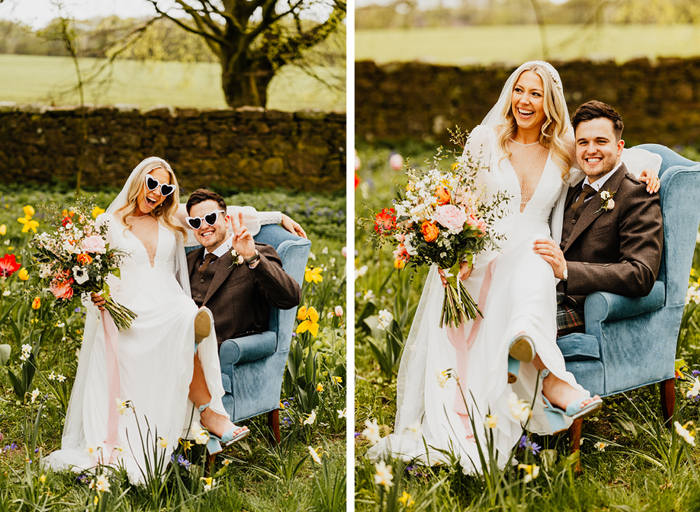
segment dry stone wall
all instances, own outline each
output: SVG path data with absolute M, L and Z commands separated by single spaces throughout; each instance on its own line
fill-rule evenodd
M 132 106 L 69 108 L 51 108 L 0 103 L 0 184 L 27 182 L 42 184 L 57 182 L 75 183 L 77 168 L 83 167 L 83 184 L 89 183 L 91 188 L 106 186 L 121 186 L 133 168 L 146 156 L 159 156 L 169 161 L 186 191 L 213 186 L 223 189 L 254 190 L 280 188 L 304 191 L 339 191 L 345 188 L 346 115 L 306 111 L 293 113 L 250 108 L 215 110 L 156 108 L 143 112 Z
M 405 139 L 434 140 L 445 144 L 450 139 L 447 129 L 456 126 L 470 130 L 480 122 L 497 100 L 503 85 L 515 66 L 466 67 L 440 66 L 414 62 L 378 65 L 373 62 L 356 62 L 356 135 L 363 140 L 397 141 Z M 700 59 L 661 59 L 654 64 L 645 58 L 624 63 L 579 61 L 553 63 L 561 75 L 570 114 L 582 103 L 594 99 L 611 104 L 622 116 L 626 125 L 623 137 L 629 146 L 647 142 L 654 142 L 673 147 L 700 144 Z

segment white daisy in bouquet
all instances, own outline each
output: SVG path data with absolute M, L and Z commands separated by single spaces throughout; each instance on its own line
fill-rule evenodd
M 440 170 L 439 164 L 445 157 L 440 148 L 427 171 L 407 168 L 408 183 L 405 192 L 400 192 L 392 208 L 385 208 L 374 217 L 374 237 L 382 241 L 391 240 L 396 243 L 394 266 L 400 270 L 408 264 L 414 267 L 434 264 L 443 269 L 447 283 L 440 322 L 441 328 L 445 325 L 457 327 L 467 321 L 482 315 L 476 303 L 458 278 L 460 263 L 467 262 L 471 265 L 475 256 L 489 247 L 496 248 L 496 241 L 502 237 L 492 231 L 491 227 L 497 219 L 504 215 L 503 204 L 510 199 L 501 193 L 488 197 L 485 190 L 479 188 L 476 183 L 478 172 L 486 172 L 478 163 L 465 156 L 460 156 L 449 171 Z M 463 142 L 465 137 L 458 133 L 455 142 Z
M 120 278 L 120 264 L 127 253 L 110 247 L 106 240 L 107 224 L 98 224 L 91 214 L 95 210 L 95 206 L 79 199 L 76 206 L 61 211 L 54 205 L 46 207 L 53 218 L 48 221 L 56 228 L 52 233 L 44 232 L 34 236 L 31 245 L 34 250 L 34 259 L 43 282 L 56 298 L 59 305 L 67 305 L 75 295 L 98 293 L 106 299 L 105 307 L 120 331 L 129 328 L 136 314 L 127 308 L 115 302 L 109 294 L 109 288 L 106 278 L 111 274 Z

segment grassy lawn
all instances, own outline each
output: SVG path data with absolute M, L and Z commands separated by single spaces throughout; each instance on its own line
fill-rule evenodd
M 316 194 L 292 194 L 281 191 L 227 197 L 228 204 L 252 204 L 260 209 L 285 210 L 304 226 L 312 242 L 313 256 L 307 265 L 320 268 L 321 282 L 304 282 L 301 304 L 314 307 L 319 313 L 317 336 L 308 331 L 293 338 L 291 347 L 304 355 L 301 373 L 285 378 L 280 415 L 283 442 L 276 448 L 270 443 L 266 415 L 244 422 L 251 430 L 251 437 L 225 449 L 217 458 L 209 474 L 215 479 L 208 491 L 203 446 L 180 447 L 168 473 L 163 480 L 153 479 L 149 488 L 131 486 L 122 471 L 109 471 L 109 491 L 99 492 L 88 485 L 93 476 L 52 472 L 41 465 L 41 457 L 60 447 L 65 412 L 77 366 L 76 351 L 80 348 L 84 318 L 79 298 L 67 308 L 57 308 L 50 293 L 40 285 L 36 269 L 32 267 L 27 245 L 32 233 L 22 233 L 18 219 L 25 216 L 24 206 L 31 205 L 37 210 L 31 219 L 39 222 L 38 232 L 48 229 L 46 214 L 38 205 L 52 203 L 67 207 L 75 202 L 72 192 L 14 187 L 0 192 L 0 256 L 13 255 L 29 272 L 25 281 L 20 270 L 0 279 L 0 344 L 10 344 L 12 354 L 0 373 L 0 510 L 53 510 L 57 511 L 114 510 L 133 511 L 160 510 L 268 512 L 293 510 L 346 511 L 346 421 L 342 413 L 346 407 L 345 262 L 341 250 L 345 244 L 345 197 Z M 25 375 L 29 364 L 21 359 L 23 344 L 32 346 L 37 372 L 16 386 L 8 375 Z M 98 191 L 93 194 L 95 204 L 105 209 L 117 191 Z M 309 446 L 320 455 L 320 462 L 314 462 Z M 340 316 L 334 314 L 336 305 L 344 308 Z M 66 376 L 65 382 L 56 381 L 54 375 Z M 36 309 L 31 305 L 39 297 Z
M 536 25 L 517 26 L 487 26 L 357 31 L 355 37 L 355 59 L 383 62 L 420 60 L 433 63 L 458 65 L 504 63 L 516 65 L 529 60 L 543 58 L 539 29 Z M 612 59 L 621 62 L 640 57 L 688 57 L 700 54 L 700 26 L 686 25 L 637 25 L 589 27 L 562 25 L 553 25 L 545 27 L 550 50 L 549 60 L 596 59 Z
M 202 108 L 227 108 L 221 86 L 221 66 L 215 63 L 190 63 L 147 61 L 117 61 L 111 70 L 102 74 L 100 80 L 89 84 L 86 89 L 85 103 L 104 105 L 120 103 L 137 105 L 144 108 L 160 105 Z M 79 95 L 72 90 L 76 82 L 74 65 L 70 58 L 61 57 L 11 55 L 0 55 L 0 100 L 22 103 L 35 103 L 65 105 L 79 104 Z M 340 76 L 343 90 L 332 89 L 293 66 L 286 66 L 273 80 L 270 86 L 268 108 L 286 111 L 309 109 L 344 112 L 346 107 L 344 85 L 345 70 L 319 68 L 315 70 L 328 83 L 337 83 L 334 76 Z M 79 59 L 83 77 L 90 75 L 91 71 L 103 65 L 103 59 Z
M 392 479 L 389 487 L 376 483 L 377 467 L 365 455 L 371 443 L 360 434 L 366 427 L 366 420 L 376 420 L 383 437 L 392 431 L 396 409 L 396 375 L 400 360 L 400 350 L 386 331 L 376 328 L 380 310 L 389 310 L 397 323 L 390 326 L 395 339 L 406 340 L 427 272 L 424 268 L 412 276 L 409 270 L 395 271 L 390 248 L 375 249 L 367 240 L 372 224 L 359 222 L 356 231 L 358 253 L 356 288 L 355 362 L 357 374 L 355 444 L 356 511 L 430 511 L 493 510 L 544 511 L 633 510 L 662 511 L 697 510 L 700 482 L 697 471 L 700 449 L 685 443 L 675 430 L 663 428 L 658 387 L 651 386 L 605 399 L 602 413 L 584 422 L 581 448 L 582 476 L 576 477 L 571 469 L 576 460 L 569 457 L 568 435 L 530 437 L 540 450 L 516 449 L 514 454 L 520 463 L 537 465 L 539 474 L 528 482 L 525 470 L 511 467 L 481 477 L 465 476 L 457 463 L 428 467 L 388 459 Z M 436 149 L 416 142 L 394 147 L 359 143 L 357 150 L 362 165 L 357 174 L 360 182 L 356 190 L 356 217 L 368 219 L 383 207 L 389 207 L 397 189 L 405 186 L 405 174 L 390 167 L 389 158 L 395 151 L 424 169 L 426 159 L 434 155 Z M 698 305 L 691 301 L 686 310 L 678 354 L 687 364 L 683 378 L 677 380 L 677 418 L 693 432 L 700 418 L 697 398 L 688 398 L 690 384 L 698 378 L 691 371 L 700 369 L 700 326 L 697 322 Z M 700 267 L 700 250 L 696 249 L 690 285 L 696 290 Z M 690 158 L 698 157 L 696 149 L 688 148 L 682 152 Z

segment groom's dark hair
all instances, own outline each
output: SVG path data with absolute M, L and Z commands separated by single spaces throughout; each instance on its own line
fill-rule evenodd
M 613 131 L 618 141 L 620 140 L 624 125 L 620 114 L 613 109 L 610 105 L 596 100 L 592 100 L 579 106 L 572 119 L 572 125 L 575 132 L 580 123 L 601 118 L 608 118 L 613 124 Z
M 218 203 L 222 210 L 226 211 L 227 207 L 226 203 L 222 197 L 218 194 L 209 190 L 205 189 L 196 189 L 190 196 L 186 204 L 186 209 L 189 215 L 191 207 L 196 205 L 205 201 L 212 200 Z

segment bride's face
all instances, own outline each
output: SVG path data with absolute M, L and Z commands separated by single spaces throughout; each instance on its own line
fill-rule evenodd
M 544 110 L 544 87 L 541 78 L 534 72 L 527 70 L 522 73 L 518 79 L 513 89 L 511 103 L 512 113 L 517 123 L 518 130 L 540 130 L 545 121 L 546 117 Z
M 145 180 L 137 197 L 137 205 L 140 215 L 148 214 L 164 202 L 167 196 L 162 195 L 160 186 L 158 186 L 153 190 L 148 190 Z M 170 184 L 171 179 L 170 174 L 163 168 L 159 167 L 152 170 L 147 174 L 156 179 L 161 184 Z

